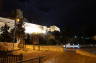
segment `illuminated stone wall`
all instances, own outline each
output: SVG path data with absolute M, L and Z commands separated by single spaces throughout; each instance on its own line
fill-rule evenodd
M 25 30 L 25 33 L 30 33 L 28 34 L 37 33 L 47 33 L 49 30 L 50 32 L 59 31 L 60 33 L 60 28 L 54 25 L 49 27 L 36 24 L 28 23 L 29 22 L 24 22 L 23 28 L 24 26 Z M 4 25 L 4 23 L 6 23 L 10 26 L 11 30 L 13 26 L 14 28 L 14 25 L 15 21 L 10 19 L 0 17 L 0 27 Z

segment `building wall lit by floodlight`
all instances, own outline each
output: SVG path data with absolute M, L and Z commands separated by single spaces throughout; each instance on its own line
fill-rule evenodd
M 56 26 L 50 26 L 49 28 L 46 26 L 44 26 L 36 24 L 29 23 L 25 23 L 24 25 L 25 29 L 25 33 L 44 33 L 44 34 L 48 32 L 49 30 L 50 32 L 59 31 L 60 33 L 60 28 Z
M 55 31 L 59 31 L 60 33 L 60 28 L 54 25 L 52 27 L 51 25 L 48 29 L 48 31 L 54 32 Z
M 28 23 L 29 22 L 24 22 L 24 24 L 25 25 L 21 26 L 25 28 L 25 33 L 32 34 L 33 33 L 37 33 L 35 34 L 41 33 L 45 34 L 50 31 L 50 32 L 59 31 L 60 33 L 60 28 L 54 25 L 49 27 L 36 24 Z M 10 26 L 11 30 L 14 26 L 15 20 L 13 20 L 5 18 L 0 17 L 0 27 L 4 25 L 4 23 L 6 23 Z

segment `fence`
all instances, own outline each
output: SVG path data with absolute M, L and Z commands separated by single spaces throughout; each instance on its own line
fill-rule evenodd
M 38 57 L 26 60 L 22 60 L 17 62 L 18 63 L 42 63 L 42 60 L 44 56 L 40 57 Z
M 0 63 L 17 63 L 15 62 L 19 61 L 23 59 L 23 56 L 21 55 L 10 55 L 2 54 L 4 55 L 0 54 Z

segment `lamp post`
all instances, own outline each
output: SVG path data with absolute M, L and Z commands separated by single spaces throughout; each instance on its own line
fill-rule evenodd
M 25 33 L 24 32 L 24 28 L 22 27 L 23 25 L 23 14 L 21 10 L 19 8 L 18 10 L 17 8 L 16 13 L 15 25 L 14 36 L 15 37 L 14 40 L 16 38 L 18 42 L 18 45 L 21 46 L 19 47 L 24 49 L 24 40 L 23 42 L 24 38 L 23 40 Z

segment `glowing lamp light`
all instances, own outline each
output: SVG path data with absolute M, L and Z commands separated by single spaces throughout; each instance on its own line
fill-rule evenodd
M 21 20 L 18 18 L 16 18 L 16 21 L 19 22 Z

